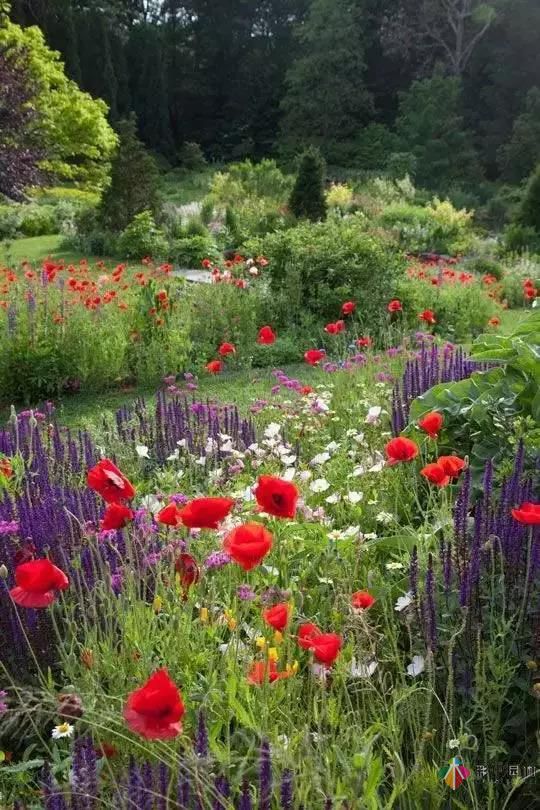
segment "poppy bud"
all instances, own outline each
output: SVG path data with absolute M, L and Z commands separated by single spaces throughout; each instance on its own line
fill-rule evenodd
M 83 716 L 84 712 L 82 700 L 77 694 L 72 693 L 58 695 L 58 717 L 62 720 L 71 720 L 79 718 Z
M 8 570 L 5 564 L 1 564 L 0 567 L 0 578 L 6 580 L 8 576 Z

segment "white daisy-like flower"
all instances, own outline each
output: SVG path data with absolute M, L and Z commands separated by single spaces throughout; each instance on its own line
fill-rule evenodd
M 358 536 L 363 539 L 364 537 L 361 532 L 359 526 L 350 526 L 342 531 L 342 537 L 345 539 Z
M 286 466 L 290 466 L 294 464 L 296 462 L 297 456 L 295 455 L 282 455 L 281 458 L 282 463 L 286 465 Z
M 270 422 L 267 426 L 264 431 L 264 436 L 268 438 L 274 438 L 278 436 L 281 432 L 281 425 L 274 422 Z
M 328 533 L 328 538 L 333 541 L 336 541 L 342 539 L 342 532 L 339 530 L 332 530 L 332 531 Z
M 413 656 L 411 663 L 407 667 L 407 674 L 413 677 L 417 677 L 419 675 L 424 671 L 425 665 L 425 661 L 424 657 L 420 655 Z
M 174 454 L 169 455 L 166 460 L 169 461 L 174 461 L 179 459 L 179 450 L 177 449 L 172 453 Z
M 311 459 L 310 464 L 312 466 L 320 466 L 327 462 L 331 458 L 330 453 L 325 451 L 318 454 Z
M 413 601 L 413 595 L 411 591 L 408 591 L 407 593 L 397 599 L 395 606 L 395 611 L 401 612 L 411 605 Z
M 460 747 L 460 740 L 455 738 L 454 739 L 450 739 L 448 742 L 448 747 L 451 749 L 456 749 Z
M 382 406 L 373 406 L 369 408 L 368 413 L 365 420 L 366 424 L 377 424 L 379 420 L 382 410 Z
M 329 482 L 325 478 L 320 478 L 314 480 L 310 485 L 310 490 L 315 493 L 320 493 L 324 492 L 328 490 L 330 486 Z
M 206 457 L 204 456 L 202 456 L 197 459 L 196 459 L 194 463 L 200 466 L 205 466 L 206 464 Z
M 56 740 L 64 738 L 68 738 L 72 736 L 74 732 L 74 726 L 66 722 L 54 727 L 51 733 L 51 737 Z
M 325 499 L 327 503 L 332 504 L 337 504 L 340 500 L 340 496 L 338 493 L 334 493 Z
M 331 441 L 325 448 L 327 452 L 332 453 L 339 449 L 340 445 L 340 444 L 335 441 Z
M 401 562 L 393 561 L 395 562 L 390 562 L 386 563 L 386 569 L 389 570 L 400 570 L 404 568 L 404 566 Z
M 358 433 L 356 433 L 353 438 L 354 441 L 359 444 L 364 444 L 365 442 L 365 434 L 362 432 Z
M 371 466 L 368 470 L 368 472 L 377 473 L 381 472 L 385 467 L 386 463 L 383 458 Z
M 141 506 L 151 513 L 154 514 L 161 510 L 163 504 L 153 495 L 146 495 L 141 500 Z
M 359 678 L 366 679 L 372 676 L 378 667 L 378 662 L 374 660 L 364 663 L 356 662 L 356 659 L 352 658 L 350 673 L 353 678 Z
M 366 470 L 364 466 L 360 465 L 353 469 L 352 476 L 353 477 L 359 477 L 365 474 Z
M 350 503 L 354 505 L 362 501 L 364 496 L 363 492 L 353 491 L 349 491 L 346 496 Z
M 303 482 L 305 482 L 309 480 L 312 476 L 312 472 L 308 470 L 304 470 L 299 473 L 299 479 Z
M 149 448 L 145 445 L 136 445 L 136 451 L 137 455 L 141 458 L 149 458 Z
M 385 525 L 391 524 L 394 520 L 394 515 L 384 511 L 380 511 L 376 517 L 376 521 Z

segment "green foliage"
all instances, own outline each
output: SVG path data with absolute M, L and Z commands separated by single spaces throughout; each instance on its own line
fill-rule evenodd
M 325 194 L 327 204 L 329 208 L 335 208 L 345 212 L 352 203 L 353 197 L 353 190 L 348 184 L 333 183 Z
M 207 162 L 203 152 L 199 144 L 195 142 L 184 142 L 178 152 L 178 162 L 181 167 L 188 170 L 196 170 L 204 168 Z
M 107 107 L 103 101 L 94 99 L 79 89 L 75 83 L 67 78 L 59 54 L 49 49 L 39 28 L 35 27 L 23 28 L 6 20 L 0 27 L 0 45 L 12 48 L 20 54 L 35 84 L 36 92 L 34 103 L 40 119 L 40 136 L 46 155 L 43 161 L 43 168 L 59 178 L 76 182 L 89 189 L 98 189 L 103 186 L 108 172 L 108 162 L 116 144 L 116 137 L 106 119 Z
M 292 183 L 292 178 L 281 171 L 275 160 L 265 159 L 257 163 L 248 160 L 230 164 L 225 172 L 217 172 L 212 179 L 209 196 L 215 205 L 237 205 L 247 198 L 268 199 L 278 203 L 285 202 L 290 191 Z
M 473 184 L 480 179 L 481 172 L 469 132 L 465 129 L 461 106 L 461 87 L 458 79 L 436 75 L 431 78 L 415 81 L 407 92 L 401 94 L 399 112 L 396 125 L 401 151 L 413 154 L 416 159 L 415 178 L 419 184 L 431 189 L 446 189 L 454 183 Z
M 163 232 L 157 227 L 150 210 L 144 210 L 136 215 L 131 222 L 120 235 L 117 249 L 120 255 L 139 260 L 145 257 L 160 258 L 166 258 L 168 253 L 168 245 Z
M 465 253 L 470 249 L 473 239 L 472 218 L 473 214 L 464 210 L 456 210 L 448 200 L 444 201 L 435 198 L 431 203 L 423 207 L 406 203 L 398 203 L 390 205 L 384 210 L 378 220 L 381 225 L 394 231 L 403 247 L 407 250 L 415 252 L 431 251 L 453 255 Z
M 158 184 L 157 168 L 153 159 L 136 136 L 134 117 L 118 123 L 119 144 L 112 163 L 110 184 L 104 193 L 101 202 L 99 214 L 102 222 L 109 230 L 118 232 L 125 229 L 137 214 L 148 209 L 155 216 L 159 209 Z
M 371 122 L 360 130 L 354 139 L 354 146 L 351 150 L 349 161 L 354 166 L 367 171 L 382 170 L 387 165 L 388 155 L 393 152 L 396 139 L 394 134 L 383 124 Z M 394 176 L 401 177 L 410 172 L 405 172 Z
M 200 234 L 196 234 L 176 239 L 172 242 L 171 249 L 171 256 L 174 262 L 183 268 L 200 268 L 202 260 L 206 258 L 214 259 L 218 259 L 218 252 L 214 241 L 207 231 L 204 235 Z
M 352 4 L 344 0 L 314 0 L 310 7 L 306 22 L 298 31 L 299 54 L 287 74 L 287 90 L 282 102 L 284 117 L 282 121 L 282 146 L 288 153 L 312 143 L 318 146 L 328 160 L 339 165 L 345 165 L 354 153 L 354 140 L 359 127 L 368 123 L 372 110 L 372 98 L 364 83 L 365 65 L 364 47 L 366 18 L 362 4 Z
M 529 179 L 526 191 L 517 216 L 518 223 L 526 228 L 532 228 L 540 237 L 540 162 Z
M 362 327 L 376 335 L 386 324 L 386 303 L 392 298 L 396 282 L 403 270 L 403 258 L 375 237 L 364 232 L 357 216 L 347 219 L 314 224 L 306 223 L 281 233 L 270 234 L 249 248 L 255 253 L 261 253 L 269 258 L 271 277 L 271 298 L 282 324 L 298 325 L 310 315 L 325 323 L 338 317 L 342 303 L 351 299 L 359 302 L 358 313 Z
M 54 204 L 15 204 L 0 206 L 0 238 L 13 238 L 19 236 L 25 236 L 29 237 L 56 234 L 66 229 L 73 220 L 80 208 L 79 206 L 68 201 L 61 201 Z
M 439 384 L 413 402 L 410 414 L 411 424 L 428 411 L 437 410 L 445 415 L 445 429 L 450 436 L 449 445 L 452 449 L 459 448 L 462 455 L 470 454 L 473 466 L 478 473 L 489 458 L 496 464 L 513 453 L 512 436 L 520 435 L 534 455 L 540 448 L 540 311 L 533 311 L 510 335 L 484 334 L 473 343 L 471 358 L 479 362 L 495 363 L 498 367 L 472 374 L 470 378 L 459 382 Z
M 289 199 L 289 206 L 293 214 L 300 219 L 308 219 L 314 222 L 326 219 L 326 202 L 324 194 L 325 165 L 320 153 L 317 149 L 311 147 L 301 156 L 296 180 Z
M 417 167 L 417 157 L 411 152 L 392 152 L 388 157 L 386 164 L 386 171 L 391 178 L 398 179 L 408 176 L 414 179 L 416 175 Z
M 529 252 L 536 253 L 540 253 L 540 236 L 537 230 L 531 226 L 526 226 L 518 222 L 514 222 L 505 229 L 503 236 L 503 252 L 509 254 L 521 254 Z
M 492 258 L 484 256 L 480 256 L 467 263 L 467 269 L 480 276 L 486 275 L 490 275 L 499 280 L 503 279 L 504 271 L 504 267 L 500 262 Z
M 540 161 L 540 90 L 537 86 L 528 91 L 525 101 L 525 111 L 515 119 L 510 141 L 499 149 L 498 160 L 504 180 L 517 183 L 529 176 Z

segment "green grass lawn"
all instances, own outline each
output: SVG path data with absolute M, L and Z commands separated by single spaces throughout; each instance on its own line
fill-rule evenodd
M 21 238 L 9 242 L 0 241 L 0 264 L 11 266 L 18 266 L 22 261 L 27 261 L 34 265 L 39 264 L 47 258 L 58 262 L 62 260 L 67 264 L 77 264 L 83 259 L 87 259 L 91 265 L 99 261 L 104 261 L 109 267 L 113 267 L 119 263 L 119 258 L 99 256 L 91 256 L 61 247 L 64 238 L 61 234 Z M 142 265 L 136 262 L 130 262 L 129 267 L 141 269 Z
M 184 205 L 193 202 L 199 202 L 208 194 L 212 178 L 214 174 L 220 167 L 216 165 L 212 165 L 197 171 L 188 171 L 180 169 L 175 169 L 163 175 L 160 181 L 160 190 L 162 195 L 166 201 L 178 205 Z

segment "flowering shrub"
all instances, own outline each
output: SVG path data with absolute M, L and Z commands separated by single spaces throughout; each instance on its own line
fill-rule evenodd
M 473 240 L 472 219 L 473 213 L 465 210 L 456 210 L 449 201 L 441 201 L 435 198 L 428 206 L 422 207 L 406 203 L 391 204 L 384 210 L 379 218 L 379 223 L 395 232 L 401 245 L 407 250 L 416 252 L 431 251 L 453 255 L 462 254 L 469 250 Z

